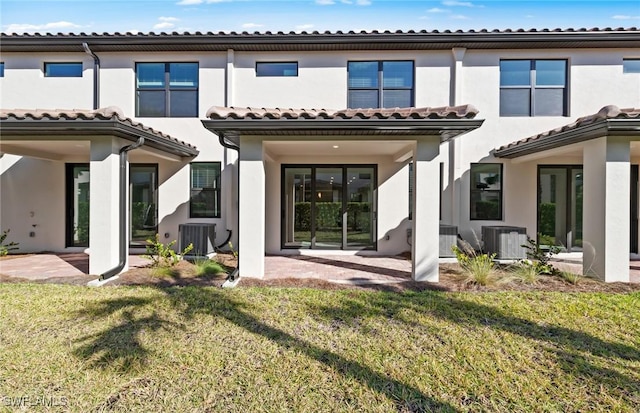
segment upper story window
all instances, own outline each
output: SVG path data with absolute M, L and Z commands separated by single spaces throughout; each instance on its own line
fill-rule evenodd
M 256 62 L 256 76 L 261 77 L 298 77 L 298 62 Z
M 44 62 L 44 69 L 45 77 L 82 77 L 83 67 L 82 62 Z
M 414 61 L 350 61 L 348 65 L 348 108 L 379 108 L 410 107 L 414 106 Z
M 136 117 L 198 117 L 198 63 L 136 63 Z
M 4 62 L 0 62 L 0 77 L 4 77 Z
M 567 60 L 501 60 L 500 65 L 500 116 L 567 116 Z
M 623 73 L 640 73 L 640 58 L 635 58 L 633 59 L 623 59 Z

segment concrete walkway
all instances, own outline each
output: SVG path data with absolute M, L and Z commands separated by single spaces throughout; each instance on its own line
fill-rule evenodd
M 305 278 L 320 279 L 335 283 L 350 284 L 389 284 L 411 280 L 411 262 L 401 257 L 356 256 L 351 255 L 290 255 L 286 256 L 265 256 L 265 279 L 293 278 Z M 0 274 L 34 281 L 64 277 L 87 277 L 89 255 L 82 253 L 67 253 L 65 254 L 35 254 L 0 260 Z M 564 256 L 554 263 L 558 268 L 580 274 L 582 271 L 581 256 Z M 640 283 L 640 261 L 635 259 L 630 262 L 630 272 L 631 282 Z M 131 268 L 148 265 L 149 261 L 139 255 L 130 255 L 129 260 Z M 442 262 L 452 262 L 446 259 Z

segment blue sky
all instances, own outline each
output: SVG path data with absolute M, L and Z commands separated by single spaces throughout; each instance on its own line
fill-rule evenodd
M 640 0 L 570 0 L 566 1 L 552 0 L 525 1 L 503 0 L 285 0 L 272 1 L 263 0 L 0 0 L 0 31 L 7 33 L 20 33 L 141 32 L 250 31 L 264 31 L 409 30 L 444 30 L 544 28 L 640 27 Z

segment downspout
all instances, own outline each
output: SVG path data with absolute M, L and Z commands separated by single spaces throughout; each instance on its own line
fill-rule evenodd
M 94 61 L 93 80 L 93 109 L 96 110 L 99 108 L 99 92 L 100 70 L 100 60 L 98 56 L 91 50 L 86 42 L 82 42 L 82 46 L 85 52 L 93 57 Z
M 220 287 L 227 288 L 233 288 L 238 284 L 240 280 L 239 271 L 239 261 L 236 269 L 232 273 L 228 275 L 225 281 Z M 219 140 L 220 144 L 224 147 L 233 150 L 239 152 L 240 147 L 226 140 L 225 136 L 222 132 L 218 132 Z M 231 231 L 229 231 L 229 239 L 231 236 Z
M 144 137 L 140 137 L 135 143 L 121 148 L 119 152 L 119 237 L 119 263 L 113 268 L 100 275 L 99 281 L 103 281 L 119 274 L 125 266 L 127 257 L 127 201 L 127 153 L 132 150 L 137 148 L 143 145 L 145 141 Z

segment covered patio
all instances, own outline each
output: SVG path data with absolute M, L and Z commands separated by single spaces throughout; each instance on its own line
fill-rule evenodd
M 217 135 L 222 145 L 239 151 L 239 246 L 239 267 L 241 276 L 263 278 L 267 273 L 265 254 L 288 255 L 293 251 L 332 249 L 357 255 L 394 255 L 411 248 L 413 258 L 408 272 L 412 280 L 438 282 L 439 229 L 440 165 L 438 159 L 440 144 L 481 126 L 483 121 L 474 119 L 478 112 L 472 105 L 454 107 L 324 110 L 212 107 L 202 122 L 205 127 Z M 300 200 L 310 202 L 311 233 L 300 243 L 290 237 L 298 228 L 290 229 L 297 221 L 291 199 L 297 195 L 296 187 L 305 185 L 305 178 L 293 177 L 293 169 L 310 178 L 311 190 L 300 194 Z M 367 198 L 368 242 L 349 242 L 349 194 Z M 329 242 L 319 236 L 317 227 L 320 199 L 325 207 L 334 206 L 335 238 Z M 408 223 L 408 162 L 412 162 L 412 176 L 413 192 L 411 209 L 416 212 Z M 367 180 L 367 187 L 360 193 L 348 192 L 347 185 Z M 335 205 L 324 202 L 328 197 Z
M 19 241 L 21 252 L 55 251 L 73 253 L 90 251 L 87 272 L 106 278 L 127 270 L 128 244 L 129 197 L 128 182 L 129 163 L 128 152 L 133 150 L 145 160 L 164 161 L 180 164 L 196 156 L 199 152 L 195 147 L 130 119 L 117 106 L 93 110 L 46 110 L 0 109 L 0 120 L 2 139 L 0 145 L 3 188 L 9 196 L 2 200 L 2 214 L 3 228 L 11 228 L 12 241 Z M 68 168 L 83 165 L 82 174 Z
M 583 165 L 584 175 L 582 223 L 582 272 L 608 282 L 629 282 L 632 277 L 629 268 L 631 255 L 638 246 L 638 177 L 631 166 L 640 163 L 640 109 L 635 108 L 623 109 L 610 105 L 603 108 L 596 114 L 580 118 L 571 124 L 524 139 L 499 148 L 493 152 L 496 157 L 510 159 L 513 164 L 531 164 L 546 165 L 548 159 L 560 155 L 574 158 Z

